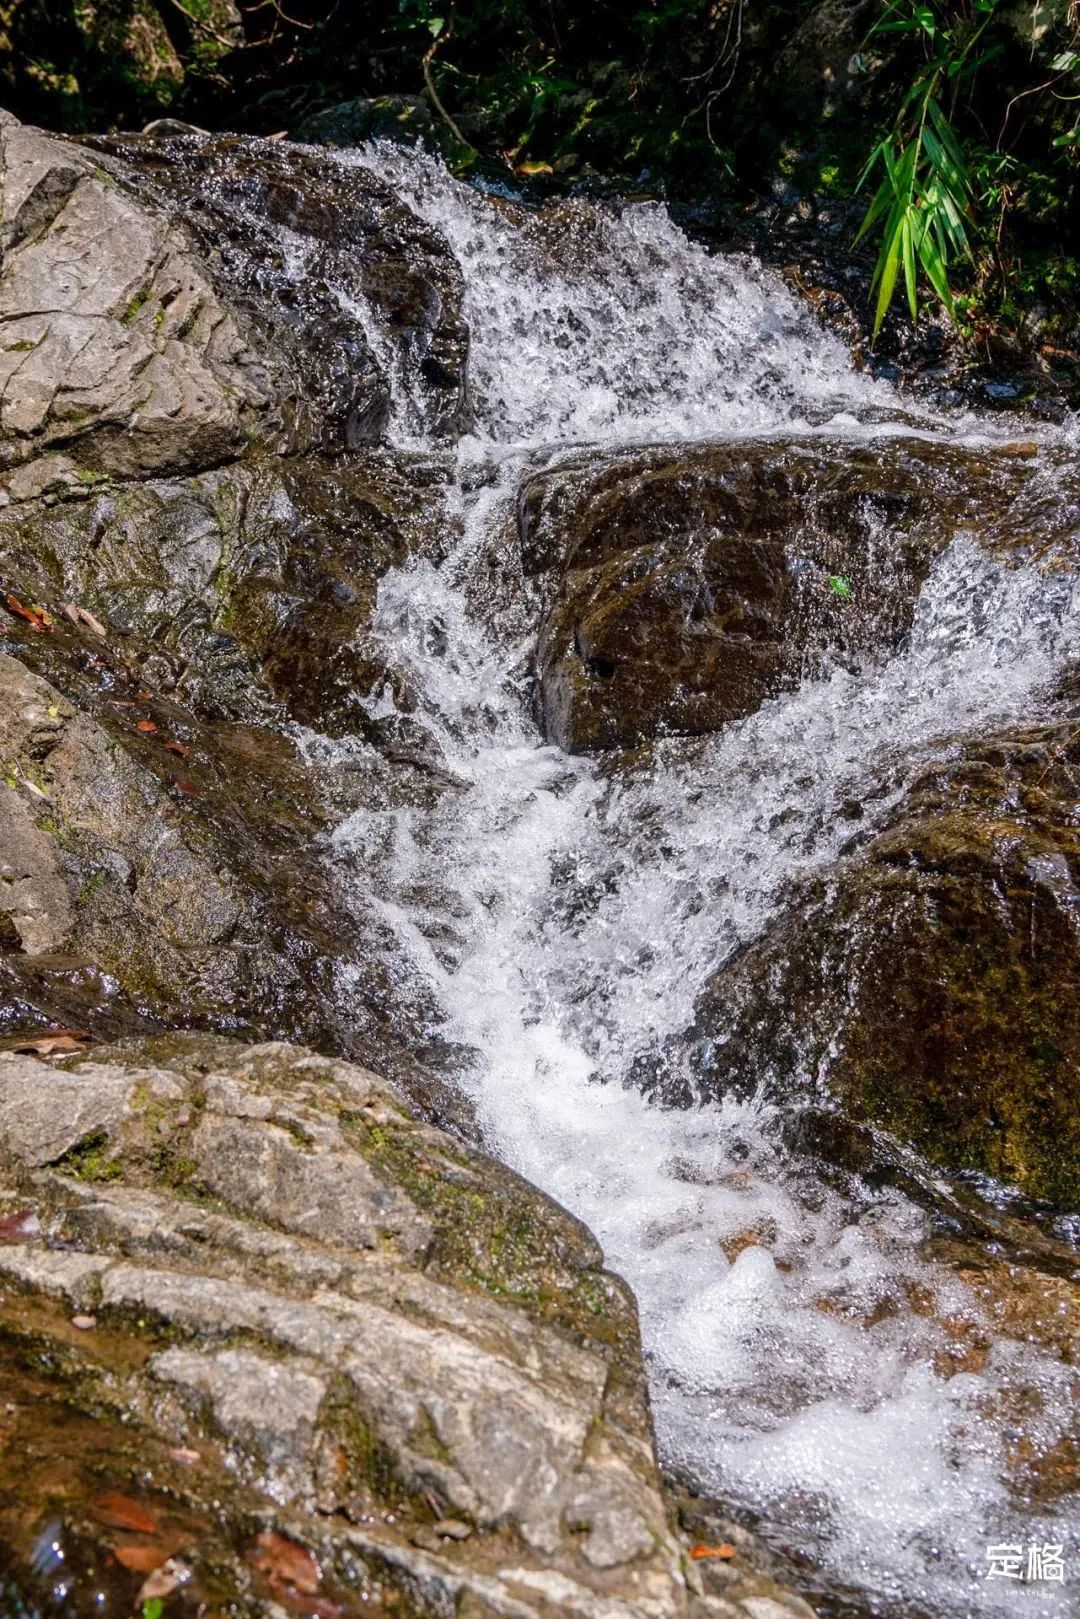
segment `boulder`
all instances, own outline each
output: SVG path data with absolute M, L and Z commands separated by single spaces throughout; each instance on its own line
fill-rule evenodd
M 511 1172 L 408 1116 L 393 1092 L 371 1072 L 294 1047 L 171 1036 L 54 1062 L 0 1054 L 0 1279 L 0 1363 L 33 1365 L 77 1421 L 87 1414 L 101 1425 L 94 1467 L 69 1460 L 69 1484 L 50 1534 L 62 1548 L 78 1540 L 96 1583 L 75 1588 L 73 1613 L 103 1585 L 134 1600 L 157 1547 L 180 1561 L 176 1612 L 229 1592 L 231 1612 L 266 1613 L 266 1600 L 319 1599 L 338 1613 L 369 1611 L 352 1592 L 406 1614 L 582 1615 L 582 1619 L 662 1619 L 686 1612 L 687 1591 L 657 1474 L 633 1300 L 582 1225 Z M 0 1484 L 0 1534 L 6 1538 L 22 1481 Z M 14 1574 L 24 1598 L 36 1591 L 31 1541 Z M 109 1552 L 133 1543 L 147 1548 L 118 1569 Z M 168 1536 L 177 1512 L 187 1520 L 179 1548 Z M 112 1435 L 118 1425 L 132 1438 L 126 1451 Z
M 1011 502 L 1032 473 L 1020 458 L 984 456 L 910 439 L 873 445 L 817 441 L 651 449 L 579 458 L 535 477 L 522 490 L 519 523 L 524 566 L 540 597 L 541 620 L 536 658 L 538 705 L 547 738 L 572 752 L 634 745 L 661 735 L 704 733 L 753 711 L 765 700 L 840 661 L 850 667 L 890 655 L 910 627 L 920 586 L 934 558 L 956 532 Z
M 375 97 L 359 97 L 321 109 L 306 116 L 293 132 L 296 141 L 331 147 L 353 147 L 371 139 L 391 139 L 408 145 L 434 139 L 434 124 L 430 109 L 423 97 L 408 95 L 386 95 Z
M 8 499 L 34 498 L 57 482 L 195 471 L 236 459 L 260 445 L 274 450 L 354 446 L 378 437 L 388 420 L 391 371 L 399 372 L 417 422 L 436 435 L 451 436 L 463 422 L 467 333 L 459 314 L 460 274 L 445 242 L 371 175 L 268 142 L 142 135 L 80 148 L 4 118 L 0 133 L 0 486 Z
M 117 176 L 143 200 L 184 222 L 221 296 L 241 312 L 263 346 L 275 354 L 285 379 L 279 386 L 287 448 L 351 449 L 381 437 L 391 415 L 391 386 L 401 405 L 400 427 L 425 441 L 454 439 L 467 423 L 465 380 L 469 333 L 461 313 L 464 280 L 443 234 L 417 217 L 388 184 L 358 164 L 283 142 L 235 136 L 151 137 L 140 135 L 97 139 L 91 144 L 115 163 Z
M 1080 761 L 1080 708 L 1074 683 L 1054 721 L 964 744 L 951 759 L 923 770 L 888 824 L 810 887 L 765 935 L 715 975 L 697 1006 L 697 1022 L 666 1080 L 672 1097 L 681 1091 L 678 1069 L 701 1094 L 746 1093 L 758 1088 L 817 1107 L 823 1095 L 850 1119 L 871 1121 L 948 1172 L 989 1174 L 1035 1198 L 1070 1210 L 1080 1207 L 1080 850 L 1075 810 L 1076 774 Z

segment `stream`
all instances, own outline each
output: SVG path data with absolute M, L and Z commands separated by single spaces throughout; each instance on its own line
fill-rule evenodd
M 764 1086 L 747 1098 L 671 1107 L 633 1083 L 641 1062 L 692 1024 L 697 997 L 716 967 L 763 933 L 797 882 L 829 870 L 852 836 L 844 805 L 861 805 L 860 837 L 882 824 L 920 768 L 955 751 L 958 739 L 1032 717 L 1078 643 L 1080 599 L 1074 575 L 1007 566 L 963 534 L 937 556 L 920 590 L 911 631 L 889 658 L 836 666 L 703 738 L 670 737 L 623 760 L 567 753 L 542 741 L 530 703 L 531 600 L 511 536 L 521 485 L 542 471 L 635 445 L 762 440 L 864 444 L 888 437 L 990 444 L 1005 436 L 995 421 L 940 418 L 852 368 L 850 357 L 773 276 L 749 260 L 706 254 L 654 203 L 608 212 L 574 202 L 533 214 L 452 180 L 434 160 L 379 145 L 357 153 L 446 234 L 465 273 L 474 424 L 453 452 L 447 520 L 457 537 L 443 561 L 412 560 L 381 579 L 376 626 L 418 698 L 409 717 L 449 785 L 431 810 L 372 806 L 353 814 L 332 837 L 342 879 L 373 895 L 393 939 L 391 967 L 401 994 L 432 1008 L 431 1036 L 468 1052 L 461 1077 L 489 1147 L 587 1222 L 638 1296 L 661 1453 L 671 1470 L 742 1509 L 765 1535 L 811 1560 L 823 1611 L 905 1615 L 1066 1615 L 1069 1586 L 988 1580 L 988 1546 L 1001 1542 L 1069 1545 L 1076 1501 L 1034 1504 L 1007 1485 L 1017 1398 L 1026 1400 L 1026 1440 L 1049 1452 L 1069 1434 L 1074 1393 L 1071 1371 L 1034 1342 L 999 1336 L 981 1368 L 941 1375 L 947 1319 L 980 1312 L 964 1280 L 926 1251 L 931 1215 L 897 1188 L 829 1175 L 785 1143 Z M 399 386 L 390 436 L 396 449 L 427 451 L 412 401 Z M 1069 428 L 1041 430 L 1047 467 L 1069 452 Z M 373 718 L 396 714 L 389 687 L 371 700 Z M 886 567 L 888 525 L 874 539 Z M 360 747 L 308 738 L 310 749 Z

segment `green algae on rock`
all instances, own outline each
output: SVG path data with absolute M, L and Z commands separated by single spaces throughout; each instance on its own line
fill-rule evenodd
M 1080 934 L 1076 923 L 1080 852 L 1075 812 L 1080 727 L 1074 692 L 1065 696 L 1055 721 L 965 744 L 955 758 L 925 769 L 885 828 L 820 879 L 760 940 L 716 974 L 700 1000 L 693 1040 L 695 1081 L 706 1091 L 740 1088 L 739 1074 L 763 1076 L 774 1093 L 799 1095 L 819 1085 L 851 1116 L 876 1122 L 944 1169 L 984 1173 L 1062 1208 L 1080 1208 Z

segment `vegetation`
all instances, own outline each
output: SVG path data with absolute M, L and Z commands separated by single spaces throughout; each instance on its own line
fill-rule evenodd
M 1080 0 L 762 0 L 561 0 L 392 0 L 355 7 L 337 0 L 103 0 L 0 0 L 0 70 L 13 111 L 52 127 L 133 126 L 166 112 L 218 127 L 295 131 L 315 111 L 356 97 L 422 96 L 448 158 L 463 169 L 508 169 L 547 186 L 593 188 L 609 182 L 731 211 L 754 212 L 770 194 L 828 201 L 834 213 L 851 208 L 851 237 L 875 243 L 874 332 L 901 291 L 913 316 L 925 288 L 976 337 L 991 325 L 1021 327 L 1027 314 L 1057 311 L 1067 332 L 1080 297 L 1080 268 L 1070 246 L 1080 238 Z
M 951 270 L 959 258 L 973 265 L 975 285 L 996 264 L 1003 287 L 1008 288 L 1009 269 L 1002 255 L 1010 215 L 1026 208 L 1054 215 L 1075 190 L 1075 161 L 1080 152 L 1080 117 L 1069 104 L 1080 101 L 1067 87 L 1080 61 L 1080 8 L 1069 5 L 1063 19 L 1071 35 L 1067 48 L 1051 55 L 1043 81 L 1011 94 L 1000 111 L 992 146 L 980 103 L 980 77 L 995 76 L 1006 65 L 1006 43 L 1002 36 L 1003 0 L 890 0 L 870 37 L 907 36 L 922 49 L 912 80 L 902 97 L 893 126 L 874 149 L 862 177 L 884 171 L 858 235 L 883 226 L 873 281 L 877 294 L 873 325 L 876 337 L 902 273 L 912 321 L 917 318 L 920 270 L 943 305 L 956 316 Z M 1059 132 L 1050 134 L 1041 165 L 1011 150 L 1010 123 L 1017 104 L 1035 99 L 1069 107 Z M 1013 137 L 1019 139 L 1023 126 L 1016 120 Z

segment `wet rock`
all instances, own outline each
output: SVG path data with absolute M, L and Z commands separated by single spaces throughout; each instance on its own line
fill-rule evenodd
M 429 105 L 422 97 L 406 95 L 388 95 L 376 97 L 360 97 L 321 109 L 305 118 L 292 133 L 297 141 L 332 147 L 354 147 L 370 139 L 391 139 L 410 144 L 431 138 L 435 129 Z
M 467 331 L 460 317 L 461 274 L 445 242 L 370 174 L 270 142 L 144 135 L 79 148 L 8 120 L 0 130 L 3 268 L 0 272 L 0 466 L 9 498 L 32 499 L 53 489 L 92 487 L 96 478 L 196 470 L 241 457 L 260 445 L 275 450 L 352 447 L 379 437 L 388 416 L 390 367 L 400 372 L 419 427 L 433 436 L 452 436 L 463 423 Z M 384 334 L 379 354 L 368 337 L 369 306 Z
M 429 439 L 453 439 L 466 423 L 465 374 L 469 333 L 460 312 L 463 284 L 460 270 L 442 234 L 419 219 L 389 186 L 362 167 L 286 144 L 231 136 L 167 139 L 126 135 L 93 142 L 116 161 L 118 174 L 142 196 L 177 217 L 193 236 L 215 285 L 284 365 L 291 389 L 279 386 L 288 449 L 350 449 L 380 438 L 389 416 L 391 376 L 408 403 L 410 426 Z
M 823 442 L 642 451 L 576 461 L 529 481 L 522 492 L 519 523 L 524 564 L 543 600 L 536 662 L 542 720 L 547 737 L 571 751 L 629 745 L 667 733 L 704 733 L 756 709 L 765 700 L 838 662 L 851 666 L 890 655 L 910 626 L 918 590 L 934 557 L 956 530 L 1011 499 L 1024 478 L 1016 464 L 910 441 L 870 447 Z
M 1080 1207 L 1080 854 L 1074 809 L 1080 732 L 1074 693 L 1054 722 L 965 744 L 953 759 L 923 771 L 886 827 L 815 884 L 762 939 L 717 974 L 702 997 L 688 1049 L 695 1083 L 707 1092 L 739 1091 L 762 1080 L 778 1094 L 811 1098 L 822 1085 L 849 1116 L 878 1123 L 946 1170 L 987 1174 L 1061 1207 Z
M 402 1592 L 405 1613 L 442 1613 L 446 1590 L 488 1612 L 538 1615 L 557 1594 L 560 1611 L 588 1616 L 676 1615 L 685 1611 L 685 1590 L 655 1467 L 633 1304 L 625 1287 L 601 1269 L 598 1247 L 574 1219 L 514 1175 L 407 1116 L 395 1095 L 372 1073 L 291 1047 L 176 1036 L 49 1065 L 34 1058 L 0 1054 L 0 1134 L 6 1190 L 40 1215 L 40 1235 L 0 1246 L 4 1343 L 59 1342 L 52 1364 L 68 1399 L 176 1451 L 225 1456 L 243 1486 L 262 1495 L 264 1524 L 313 1548 L 325 1567 L 355 1552 L 378 1584 Z M 320 1220 L 296 1221 L 298 1173 L 277 1174 L 283 1136 L 296 1154 L 335 1169 L 319 1180 Z M 53 1110 L 77 1121 L 51 1140 L 29 1123 L 59 1087 L 79 1101 Z M 96 1332 L 67 1337 L 71 1309 L 94 1309 Z M 244 1167 L 261 1137 L 265 1169 L 254 1199 Z M 242 1120 L 246 1134 L 239 1154 L 225 1137 Z M 199 1501 L 199 1468 L 190 1468 L 188 1490 Z M 223 1530 L 243 1535 L 225 1504 Z M 184 1556 L 199 1569 L 197 1543 Z
M 137 684 L 100 678 L 120 674 L 115 664 L 89 670 L 78 633 L 58 627 L 53 635 L 29 638 L 53 677 L 86 706 L 77 710 L 57 686 L 0 652 L 0 733 L 9 783 L 0 788 L 0 815 L 8 833 L 2 862 L 11 879 L 0 886 L 6 930 L 0 937 L 0 1031 L 23 1032 L 55 1024 L 83 1028 L 98 1036 L 166 1023 L 297 1034 L 357 1055 L 386 1023 L 386 992 L 364 932 L 322 861 L 319 838 L 331 815 L 316 772 L 306 770 L 291 744 L 266 729 L 203 726 L 186 710 L 139 701 Z M 337 995 L 338 974 L 353 963 L 349 997 Z M 382 1041 L 416 1072 L 396 1036 Z
M 37 498 L 0 510 L 0 567 L 7 582 L 60 617 L 67 601 L 89 609 L 108 631 L 108 640 L 145 684 L 190 704 L 205 718 L 251 721 L 279 720 L 284 703 L 290 717 L 330 733 L 371 729 L 366 703 L 387 685 L 407 704 L 407 684 L 371 624 L 380 576 L 415 555 L 438 559 L 445 547 L 443 495 L 447 471 L 438 458 L 370 453 L 337 461 L 323 459 L 275 460 L 206 473 L 196 478 L 116 485 L 105 482 L 49 502 Z
M 0 607 L 0 804 L 8 881 L 0 881 L 0 1033 L 54 1025 L 83 1027 L 100 1038 L 174 1022 L 304 1039 L 354 1056 L 369 1055 L 369 1036 L 418 1095 L 428 1082 L 406 1044 L 430 1025 L 431 1009 L 411 995 L 408 1010 L 391 1001 L 385 925 L 373 911 L 364 883 L 324 860 L 330 827 L 359 802 L 421 803 L 452 786 L 433 758 L 420 765 L 388 740 L 372 711 L 388 689 L 403 708 L 410 704 L 410 681 L 395 642 L 372 623 L 380 578 L 413 555 L 438 559 L 444 545 L 444 467 L 438 457 L 364 456 L 248 464 L 184 479 L 100 485 L 80 498 L 14 503 L 0 511 L 0 582 L 50 611 L 55 626 L 43 634 Z M 358 739 L 337 758 L 323 748 L 311 756 L 281 731 L 289 718 Z M 426 1102 L 443 1117 L 464 1117 L 464 1104 L 440 1080 Z M 67 603 L 78 603 L 106 634 L 65 613 Z

